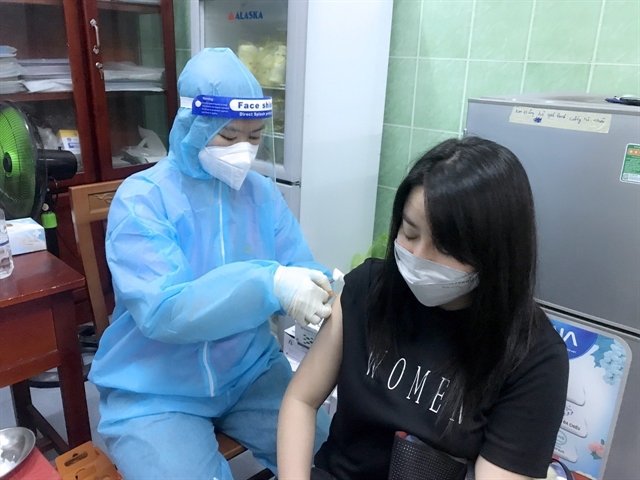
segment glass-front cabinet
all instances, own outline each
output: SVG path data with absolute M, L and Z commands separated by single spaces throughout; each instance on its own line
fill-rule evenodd
M 169 130 L 178 107 L 176 86 L 173 8 L 171 0 L 130 0 L 126 1 L 108 0 L 87 0 L 84 12 L 88 32 L 86 38 L 91 73 L 93 103 L 96 116 L 106 124 L 96 132 L 101 175 L 104 180 L 121 178 L 163 158 L 167 154 Z
M 159 160 L 166 155 L 168 147 L 168 133 L 177 109 L 173 7 L 171 0 L 0 0 L 0 101 L 12 101 L 18 105 L 37 129 L 43 147 L 49 149 L 61 148 L 73 152 L 78 160 L 78 175 L 57 187 L 123 178 Z
M 12 101 L 24 112 L 36 129 L 44 148 L 53 149 L 61 147 L 74 153 L 78 161 L 78 173 L 70 183 L 92 182 L 97 179 L 95 165 L 90 154 L 95 151 L 91 126 L 91 112 L 87 106 L 89 102 L 89 90 L 84 80 L 87 74 L 82 61 L 82 47 L 80 41 L 81 12 L 76 5 L 65 5 L 62 0 L 43 0 L 39 1 L 1 0 L 0 5 L 0 102 Z M 67 25 L 73 26 L 69 32 Z

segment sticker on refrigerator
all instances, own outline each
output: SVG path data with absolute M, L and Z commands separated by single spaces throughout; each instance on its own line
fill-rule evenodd
M 571 471 L 592 479 L 601 479 L 603 473 L 617 418 L 631 360 L 631 352 L 625 341 L 619 337 L 555 319 L 550 313 L 551 322 L 564 341 L 568 352 L 570 369 L 567 399 L 563 420 L 556 439 L 554 455 L 564 461 Z
M 534 107 L 514 106 L 509 118 L 509 122 L 519 124 L 561 129 L 608 134 L 611 122 L 611 114 L 588 112 L 572 111 L 553 109 L 547 109 Z
M 621 176 L 621 182 L 640 184 L 640 145 L 634 144 L 628 144 L 626 148 L 625 155 L 623 162 Z

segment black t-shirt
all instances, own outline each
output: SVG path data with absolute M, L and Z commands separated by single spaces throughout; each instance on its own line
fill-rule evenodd
M 393 440 L 396 431 L 404 431 L 417 437 L 431 446 L 452 456 L 474 461 L 480 455 L 497 466 L 526 476 L 544 478 L 551 458 L 557 433 L 563 416 L 568 378 L 568 359 L 565 345 L 549 321 L 538 333 L 529 354 L 492 397 L 484 399 L 479 412 L 473 419 L 445 413 L 442 404 L 450 380 L 439 374 L 452 356 L 455 331 L 464 328 L 470 313 L 466 310 L 454 311 L 425 307 L 412 296 L 403 314 L 419 320 L 419 328 L 398 344 L 398 357 L 383 360 L 379 365 L 372 364 L 366 345 L 366 304 L 372 281 L 383 266 L 381 260 L 369 260 L 346 276 L 341 300 L 343 315 L 343 357 L 338 379 L 338 406 L 331 425 L 329 437 L 315 457 L 315 464 L 340 480 L 387 479 Z M 448 423 L 454 424 L 445 434 Z M 440 419 L 443 414 L 452 418 Z

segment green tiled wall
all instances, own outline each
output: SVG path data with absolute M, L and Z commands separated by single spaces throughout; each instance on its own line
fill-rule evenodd
M 395 0 L 390 51 L 389 68 L 374 237 L 388 230 L 389 216 L 396 188 L 411 164 L 420 154 L 445 139 L 461 135 L 465 122 L 467 97 L 549 91 L 589 92 L 616 95 L 630 93 L 640 95 L 640 0 Z

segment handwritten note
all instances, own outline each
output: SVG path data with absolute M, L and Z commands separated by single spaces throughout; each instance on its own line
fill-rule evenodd
M 574 130 L 605 134 L 609 132 L 611 120 L 611 114 L 588 112 L 572 111 L 531 107 L 514 106 L 508 120 L 512 123 L 545 127 L 552 128 Z

